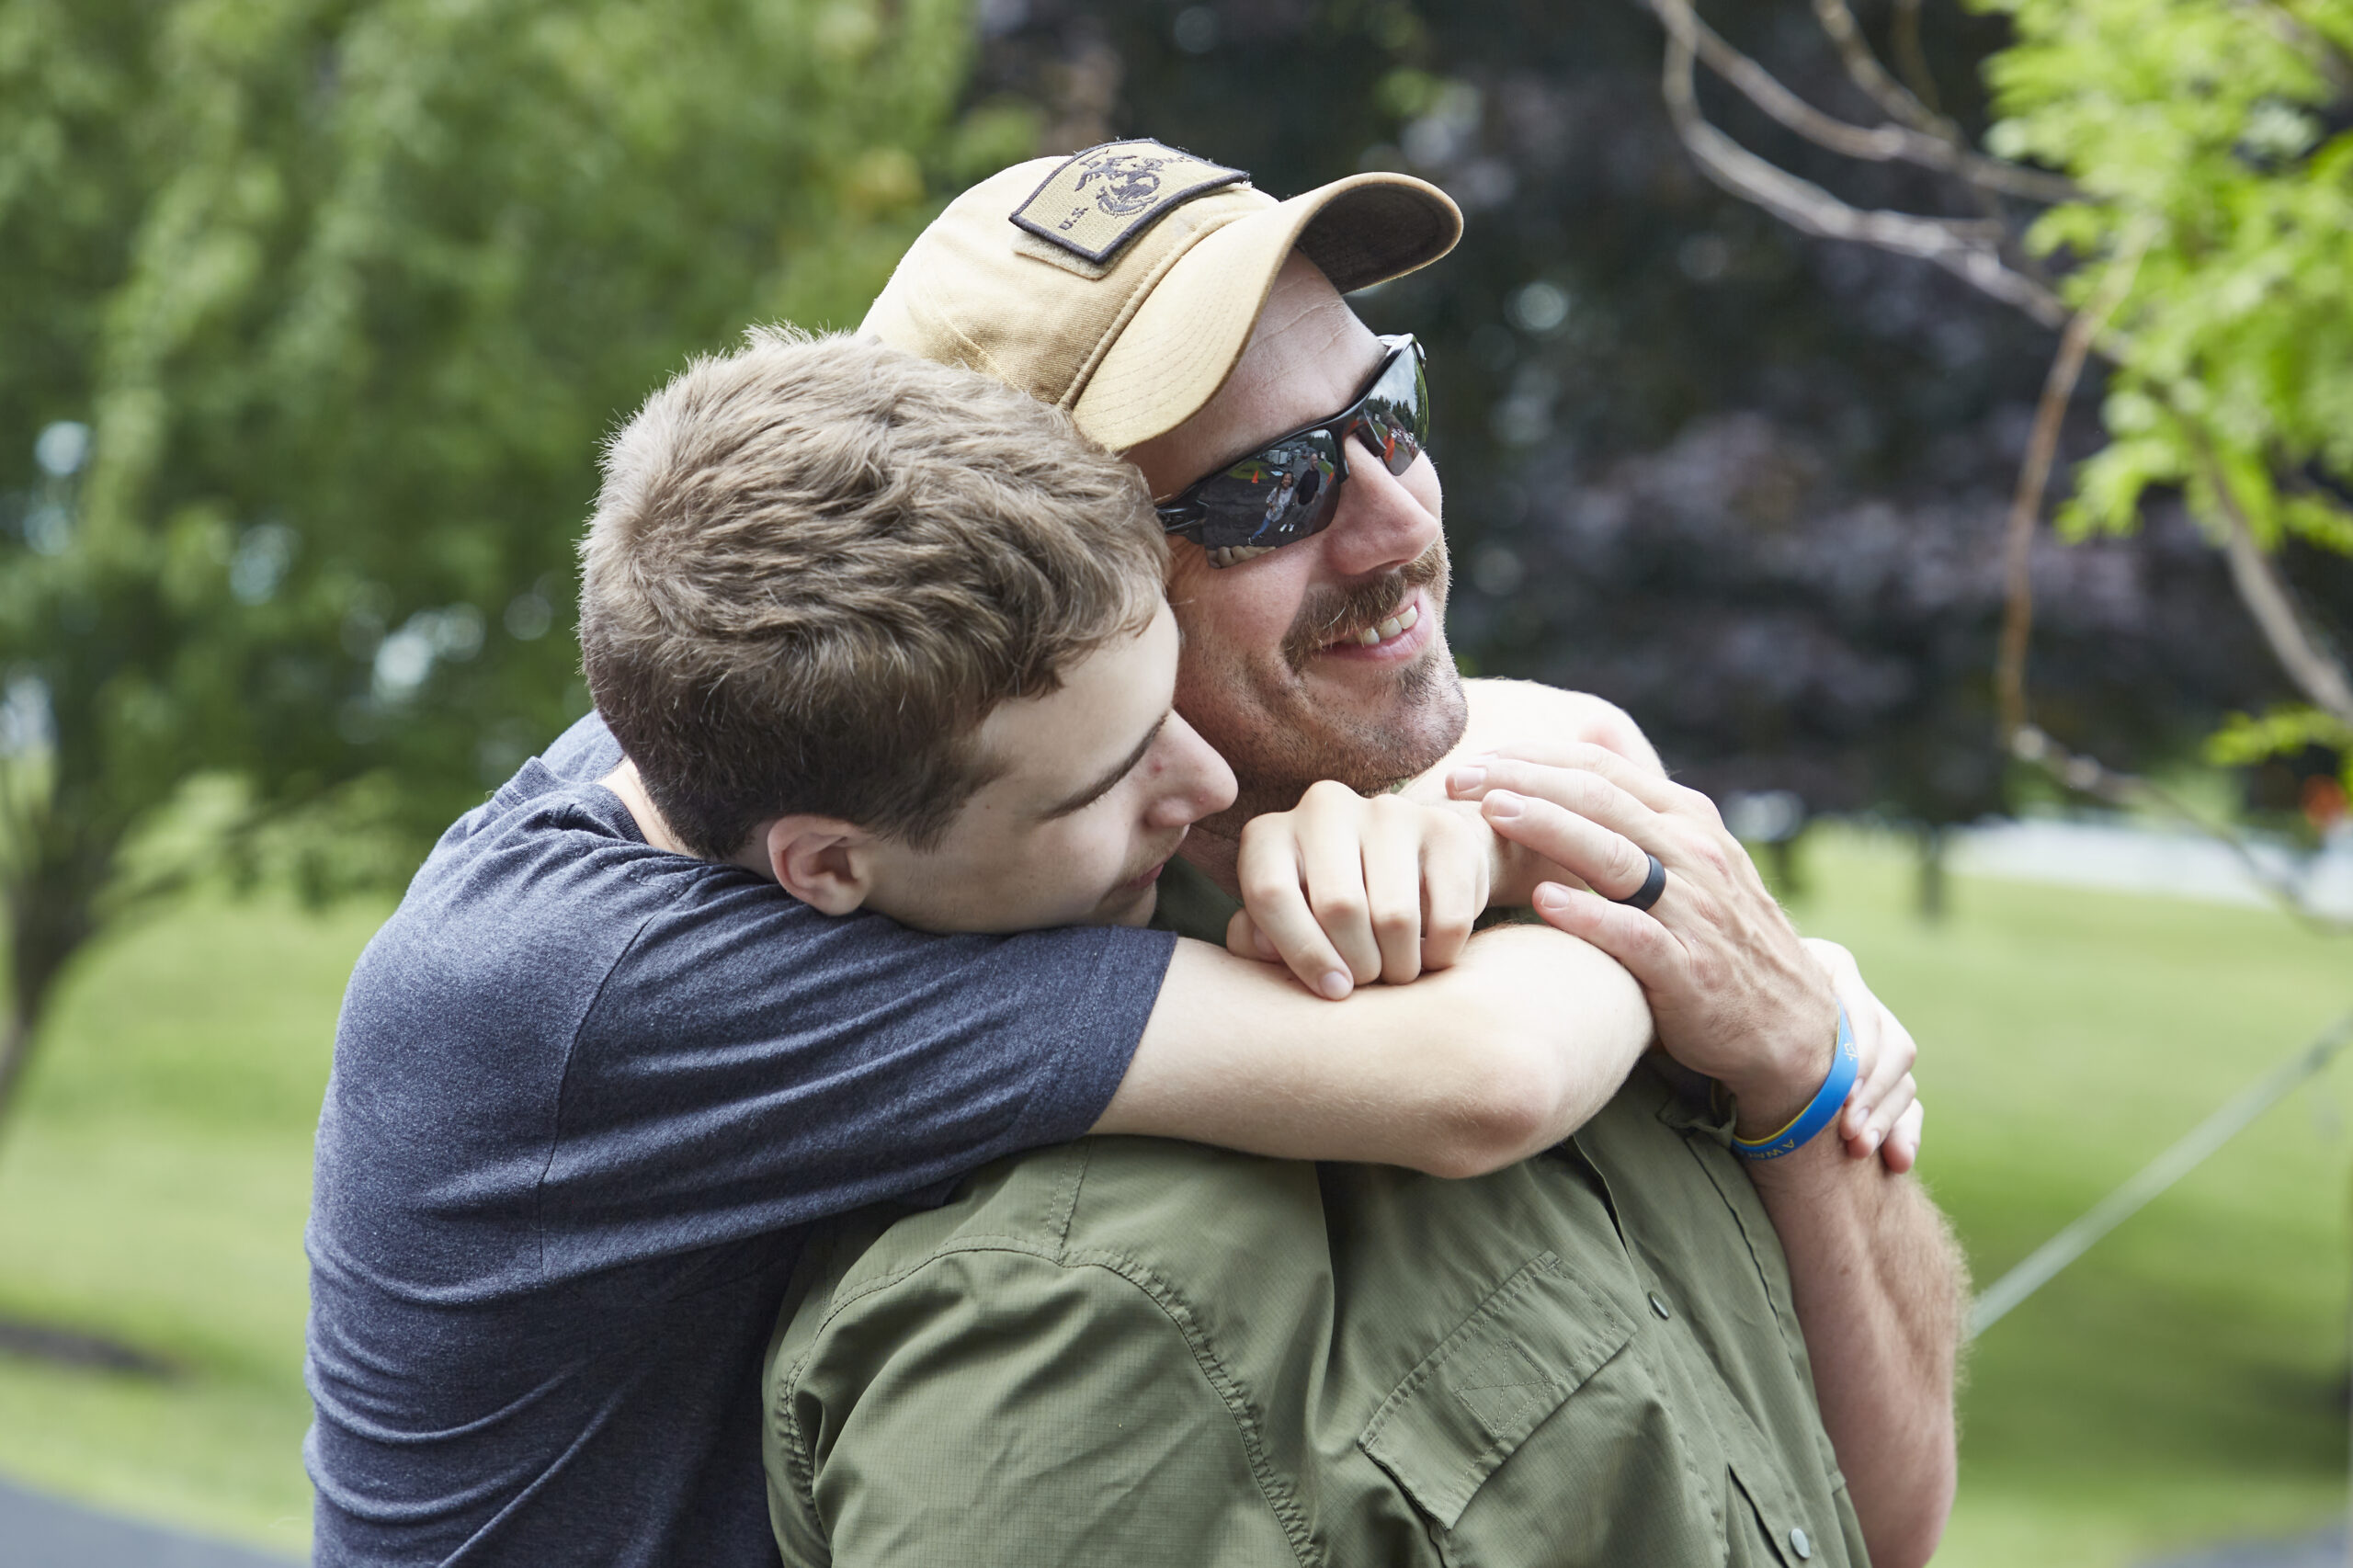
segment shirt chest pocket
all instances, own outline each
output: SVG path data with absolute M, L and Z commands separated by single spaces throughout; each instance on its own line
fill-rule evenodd
M 1514 1274 L 1421 1360 L 1371 1415 L 1356 1445 L 1408 1498 L 1448 1568 L 1536 1564 L 1564 1568 L 1648 1562 L 1759 1568 L 1813 1568 L 1824 1530 L 1837 1530 L 1837 1518 L 1804 1508 L 1753 1422 L 1727 1398 L 1713 1400 L 1690 1385 L 1689 1369 L 1653 1364 L 1677 1353 L 1663 1344 L 1645 1356 L 1631 1316 L 1546 1252 Z
M 1632 1339 L 1635 1324 L 1620 1309 L 1571 1275 L 1549 1251 L 1525 1265 L 1420 1361 L 1375 1412 L 1358 1438 L 1358 1447 L 1405 1493 L 1420 1512 L 1443 1530 L 1453 1531 L 1476 1494 L 1529 1437 Z

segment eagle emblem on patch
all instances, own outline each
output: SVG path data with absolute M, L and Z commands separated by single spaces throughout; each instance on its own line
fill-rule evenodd
M 1165 156 L 1106 148 L 1081 156 L 1076 186 L 1082 193 L 1095 186 L 1095 200 L 1099 210 L 1115 216 L 1131 216 L 1153 207 L 1162 185 L 1161 169 L 1172 160 Z
M 1219 165 L 1154 141 L 1134 140 L 1088 148 L 1061 164 L 1010 218 L 1017 226 L 1089 262 L 1100 266 L 1173 208 L 1205 192 L 1248 180 L 1245 172 Z

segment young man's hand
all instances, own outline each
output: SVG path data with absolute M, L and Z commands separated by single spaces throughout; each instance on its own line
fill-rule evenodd
M 1336 1001 L 1376 979 L 1400 983 L 1456 962 L 1501 873 L 1526 857 L 1505 846 L 1472 807 L 1424 804 L 1396 794 L 1365 798 L 1336 781 L 1313 785 L 1292 811 L 1258 815 L 1245 826 L 1240 841 L 1238 878 L 1245 906 L 1228 926 L 1227 947 L 1236 956 L 1281 962 L 1314 994 Z
M 1900 1175 L 1912 1169 L 1919 1154 L 1924 1114 L 1912 1071 L 1917 1053 L 1915 1042 L 1897 1017 L 1869 990 L 1850 952 L 1839 944 L 1819 938 L 1803 938 L 1803 945 L 1830 976 L 1835 993 L 1845 1007 L 1856 1038 L 1861 1066 L 1836 1128 L 1849 1155 L 1862 1159 L 1877 1153 L 1891 1171 Z

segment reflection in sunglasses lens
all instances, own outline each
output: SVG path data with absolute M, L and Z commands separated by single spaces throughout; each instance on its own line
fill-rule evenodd
M 1358 439 L 1392 475 L 1403 475 L 1420 456 L 1427 415 L 1427 387 L 1419 346 L 1409 339 L 1388 339 L 1393 355 L 1356 405 L 1332 420 L 1263 449 L 1197 485 L 1161 511 L 1165 525 L 1209 548 L 1214 565 L 1231 565 L 1321 531 L 1336 502 L 1345 442 Z

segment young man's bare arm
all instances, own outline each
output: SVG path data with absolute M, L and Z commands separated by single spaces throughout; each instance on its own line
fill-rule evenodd
M 1578 742 L 1598 745 L 1659 774 L 1666 772 L 1661 758 L 1635 721 L 1620 707 L 1603 699 L 1526 680 L 1483 678 L 1464 682 L 1469 714 L 1465 731 L 1448 757 L 1418 778 L 1406 791 L 1434 801 L 1448 799 L 1444 779 L 1449 768 L 1467 756 L 1517 745 Z
M 1280 1157 L 1391 1164 L 1449 1176 L 1493 1171 L 1564 1138 L 1611 1096 L 1651 1039 L 1650 1017 L 1640 989 L 1623 969 L 1584 942 L 1541 927 L 1477 940 L 1454 971 L 1415 986 L 1373 988 L 1338 1005 L 1305 991 L 1280 965 L 1233 957 L 1206 943 L 1180 939 L 1134 1057 L 1094 1132 L 1167 1136 Z M 626 763 L 603 781 L 629 805 L 651 844 L 680 853 L 632 768 Z M 1447 839 L 1445 859 L 1468 863 L 1489 853 L 1459 835 Z
M 1474 1176 L 1504 1166 L 1564 1139 L 1610 1098 L 1653 1037 L 1642 990 L 1623 968 L 1586 943 L 1550 930 L 1519 926 L 1474 937 L 1457 965 L 1404 986 L 1369 988 L 1336 1005 L 1310 994 L 1279 966 L 1237 958 L 1205 943 L 1181 939 L 1131 1065 L 1094 1132 L 1172 1136 L 1281 1157 L 1392 1164 L 1447 1176 Z

